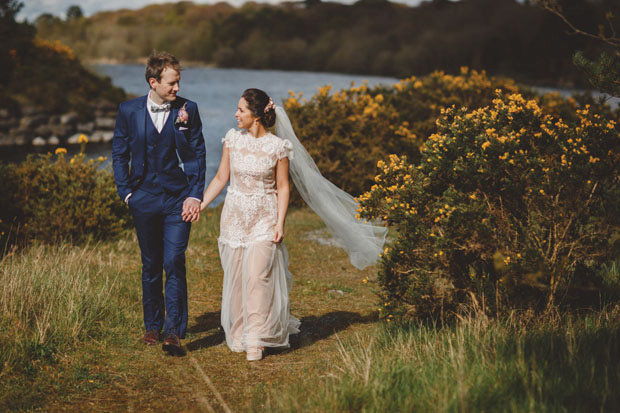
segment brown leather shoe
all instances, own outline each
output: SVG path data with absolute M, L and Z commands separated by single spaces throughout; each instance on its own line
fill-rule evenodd
M 158 343 L 159 339 L 159 332 L 156 330 L 147 330 L 142 338 L 142 342 L 143 342 L 148 345 L 154 345 Z
M 167 352 L 173 356 L 182 356 L 186 353 L 182 349 L 179 338 L 176 334 L 169 334 L 165 339 L 162 346 L 162 350 Z

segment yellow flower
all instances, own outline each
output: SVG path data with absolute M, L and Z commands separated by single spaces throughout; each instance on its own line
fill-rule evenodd
M 82 144 L 83 143 L 87 143 L 88 141 L 88 139 L 86 135 L 85 134 L 81 134 L 78 139 L 78 143 Z
M 489 141 L 485 141 L 482 145 L 482 149 L 487 149 L 490 145 L 491 147 L 491 143 Z
M 63 154 L 63 155 L 67 153 L 67 150 L 64 148 L 60 147 L 55 150 L 55 154 L 58 155 Z

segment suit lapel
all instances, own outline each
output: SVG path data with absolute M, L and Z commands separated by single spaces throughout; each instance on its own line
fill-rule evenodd
M 137 110 L 136 116 L 138 132 L 136 138 L 138 141 L 138 147 L 146 151 L 147 121 L 150 121 L 150 117 L 147 110 L 146 105 L 148 95 L 145 95 L 141 100 L 141 102 Z
M 177 109 L 176 105 L 171 105 L 171 108 L 169 116 L 165 123 L 170 122 L 171 122 L 173 130 L 174 130 L 175 126 L 174 127 L 174 122 L 177 117 L 178 111 L 178 107 Z

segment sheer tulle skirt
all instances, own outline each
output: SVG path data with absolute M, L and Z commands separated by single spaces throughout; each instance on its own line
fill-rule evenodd
M 224 275 L 221 323 L 225 333 L 227 345 L 234 351 L 244 351 L 252 347 L 289 347 L 289 335 L 299 332 L 300 321 L 290 315 L 289 296 L 292 285 L 292 276 L 288 269 L 289 260 L 287 250 L 283 243 L 277 245 L 271 241 L 258 241 L 246 246 L 232 247 L 227 243 L 219 241 L 219 249 Z

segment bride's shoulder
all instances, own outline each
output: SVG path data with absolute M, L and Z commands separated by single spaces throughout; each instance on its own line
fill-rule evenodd
M 233 128 L 231 128 L 222 139 L 222 143 L 226 144 L 230 146 L 237 139 L 241 132 Z
M 271 135 L 275 143 L 276 149 L 276 153 L 279 160 L 284 157 L 288 157 L 291 161 L 293 158 L 293 146 L 290 140 L 282 138 L 272 133 Z
M 272 139 L 280 145 L 289 146 L 287 145 L 292 145 L 288 139 L 285 139 L 278 136 L 273 133 L 270 133 Z

